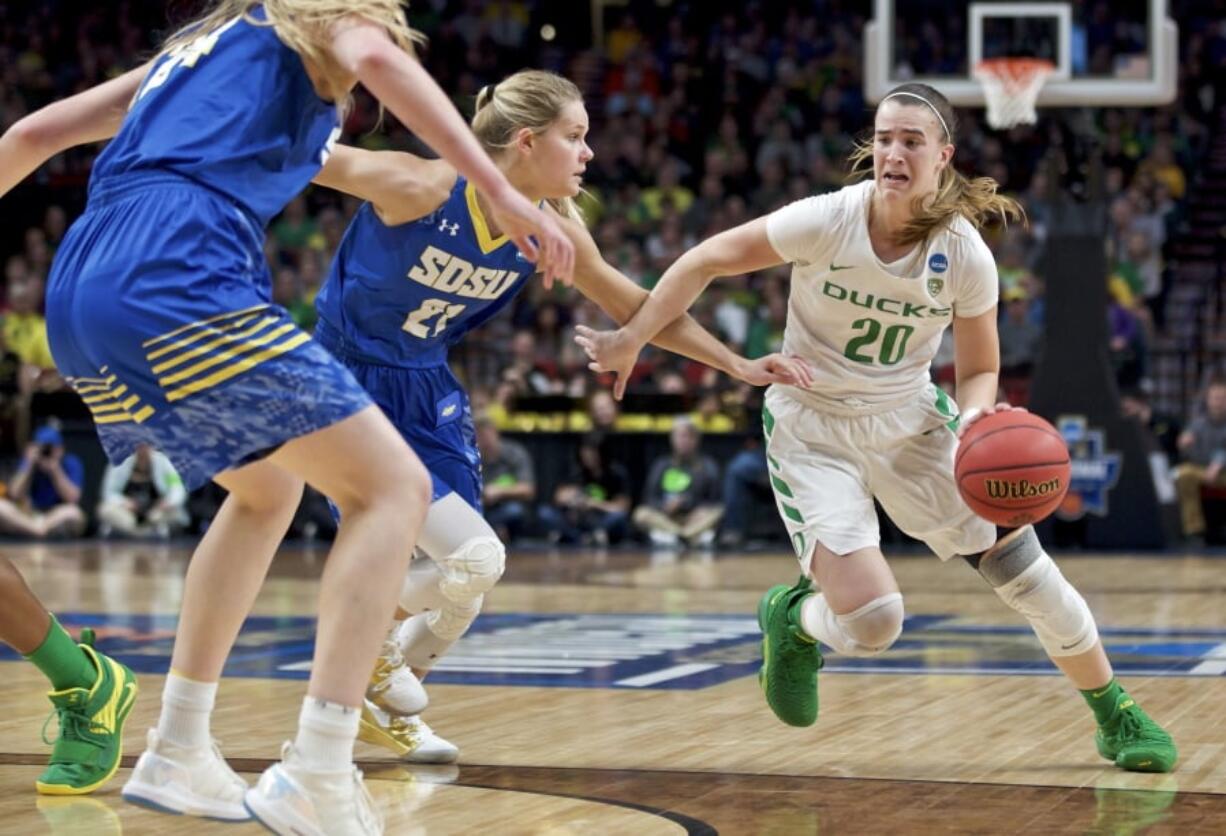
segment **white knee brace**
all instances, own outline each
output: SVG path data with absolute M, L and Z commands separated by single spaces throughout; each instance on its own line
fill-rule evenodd
M 475 621 L 481 610 L 484 596 L 480 595 L 461 604 L 450 602 L 441 608 L 425 613 L 425 621 L 432 633 L 440 639 L 453 643 L 460 638 Z
M 873 656 L 885 651 L 896 641 L 902 632 L 905 613 L 901 594 L 896 592 L 879 597 L 850 613 L 836 616 L 837 621 L 850 641 L 850 647 L 841 651 L 850 656 Z
M 876 598 L 852 612 L 840 615 L 833 612 L 822 594 L 815 595 L 802 605 L 802 625 L 808 633 L 843 655 L 858 657 L 874 656 L 888 649 L 897 639 L 902 632 L 905 613 L 901 593 L 894 592 Z
M 1027 618 L 1048 655 L 1054 657 L 1079 655 L 1091 649 L 1099 639 L 1095 621 L 1084 599 L 1064 577 L 1050 556 L 1042 549 L 1032 527 L 1027 527 L 1016 538 L 981 558 L 978 569 L 1006 604 Z
M 456 604 L 467 604 L 492 589 L 505 571 L 505 548 L 500 540 L 494 537 L 480 536 L 468 540 L 453 552 L 441 558 L 435 558 L 442 575 L 438 585 L 444 597 Z

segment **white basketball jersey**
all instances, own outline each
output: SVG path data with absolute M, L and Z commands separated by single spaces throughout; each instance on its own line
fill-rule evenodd
M 945 229 L 931 237 L 922 253 L 915 251 L 888 265 L 875 256 L 868 234 L 868 209 L 875 185 L 870 180 L 832 193 L 800 200 L 771 213 L 766 224 L 769 241 L 780 256 L 793 264 L 783 351 L 807 359 L 816 371 L 813 388 L 782 387 L 793 397 L 818 409 L 849 414 L 882 411 L 917 395 L 929 381 L 929 366 L 939 346 L 941 334 L 954 317 L 975 317 L 997 304 L 998 280 L 994 258 L 974 226 L 960 215 Z

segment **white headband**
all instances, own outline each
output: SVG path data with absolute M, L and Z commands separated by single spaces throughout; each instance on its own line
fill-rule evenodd
M 912 92 L 904 91 L 899 91 L 888 95 L 881 101 L 883 103 L 891 98 L 902 96 L 907 96 L 918 100 L 927 106 L 936 116 L 943 128 L 947 138 L 952 142 L 952 135 L 942 115 L 932 103 L 924 97 Z

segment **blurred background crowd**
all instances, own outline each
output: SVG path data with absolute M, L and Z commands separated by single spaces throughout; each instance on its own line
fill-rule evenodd
M 416 0 L 409 17 L 430 39 L 422 60 L 466 114 L 479 87 L 527 66 L 564 73 L 583 89 L 592 126 L 584 212 L 606 260 L 647 289 L 693 243 L 797 199 L 842 187 L 851 143 L 870 125 L 871 108 L 863 98 L 860 41 L 871 0 L 830 0 L 820 3 L 632 2 L 604 8 L 597 23 L 566 4 L 520 0 Z M 1052 187 L 1075 179 L 1088 142 L 1101 150 L 1107 194 L 1111 361 L 1126 406 L 1165 440 L 1172 461 L 1190 456 L 1180 430 L 1199 418 L 1206 384 L 1226 356 L 1226 319 L 1222 316 L 1226 217 L 1209 176 L 1226 168 L 1226 3 L 1174 1 L 1170 13 L 1182 25 L 1180 96 L 1167 108 L 1089 109 L 1004 133 L 988 130 L 979 111 L 962 111 L 955 163 L 965 172 L 991 176 L 1025 205 L 1030 223 L 986 234 L 999 266 L 1003 392 L 1024 405 L 1042 334 L 1045 249 Z M 659 545 L 742 541 L 747 536 L 740 491 L 769 498 L 754 442 L 761 393 L 671 354 L 645 351 L 624 403 L 614 403 L 571 339 L 576 324 L 608 324 L 598 308 L 571 291 L 530 284 L 507 312 L 470 337 L 453 353 L 453 367 L 471 391 L 486 459 L 487 511 L 504 533 L 570 541 L 613 542 L 636 530 Z M 58 243 L 81 206 L 95 147 L 61 154 L 0 204 L 4 281 L 0 293 L 0 457 L 10 481 L 31 472 L 64 489 L 51 441 L 89 419 L 54 369 L 41 312 L 44 279 Z M 64 0 L 38 4 L 0 3 L 0 128 L 53 100 L 101 82 L 149 55 L 168 20 L 189 17 L 195 5 L 138 0 L 84 6 Z M 274 296 L 306 330 L 314 326 L 313 301 L 357 203 L 317 187 L 292 202 L 270 228 L 267 251 L 274 278 Z M 0 521 L 12 533 L 138 530 L 156 534 L 207 524 L 210 504 L 175 492 L 154 450 L 127 468 L 132 519 L 102 509 L 120 477 L 97 466 L 83 506 L 87 521 L 48 520 L 53 505 L 38 510 L 33 528 Z M 786 267 L 716 282 L 693 309 L 694 316 L 737 351 L 753 358 L 781 348 L 790 273 Z M 346 126 L 346 141 L 372 148 L 420 148 L 404 130 L 360 94 Z M 934 28 L 915 33 L 909 48 L 953 56 L 965 37 Z M 531 438 L 537 430 L 572 433 L 574 460 L 557 461 Z M 642 462 L 619 461 L 617 439 L 626 433 L 657 434 Z M 317 501 L 295 527 L 309 535 L 329 528 L 327 511 Z M 952 386 L 952 349 L 946 345 L 932 371 L 938 382 Z M 1128 36 L 1107 24 L 1090 34 L 1099 40 Z M 29 509 L 28 495 L 4 500 Z

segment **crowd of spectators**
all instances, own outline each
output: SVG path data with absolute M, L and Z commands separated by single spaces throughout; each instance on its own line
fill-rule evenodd
M 602 44 L 584 44 L 585 32 L 551 43 L 538 34 L 543 14 L 556 5 L 522 0 L 417 0 L 409 16 L 431 38 L 422 60 L 466 113 L 480 87 L 527 65 L 552 69 L 573 79 L 585 93 L 596 156 L 588 168 L 583 210 L 606 260 L 648 289 L 674 259 L 695 242 L 799 198 L 842 187 L 848 152 L 871 118 L 862 90 L 861 32 L 873 5 L 867 0 L 830 0 L 821 4 L 633 2 L 608 11 Z M 1048 232 L 1049 158 L 1072 160 L 1075 147 L 1089 138 L 1101 145 L 1109 212 L 1110 354 L 1121 386 L 1145 392 L 1150 377 L 1149 346 L 1164 326 L 1164 296 L 1170 283 L 1166 260 L 1218 101 L 1213 81 L 1226 71 L 1226 31 L 1222 1 L 1194 4 L 1174 0 L 1172 7 L 1181 23 L 1180 97 L 1163 108 L 1099 108 L 998 134 L 987 129 L 980 112 L 964 111 L 955 163 L 964 171 L 993 176 L 1025 205 L 1031 223 L 986 235 L 997 257 L 1001 290 L 1001 335 L 1005 393 L 1023 403 L 1042 328 L 1044 282 L 1037 265 Z M 82 420 L 51 361 L 41 309 L 43 283 L 56 246 L 81 205 L 95 147 L 61 154 L 0 204 L 0 248 L 5 270 L 0 296 L 0 454 L 13 474 L 28 464 L 31 434 L 49 416 Z M 572 403 L 564 429 L 616 432 L 601 381 L 590 373 L 571 336 L 577 324 L 608 324 L 599 310 L 573 292 L 530 284 L 506 314 L 467 338 L 453 354 L 454 368 L 470 389 L 474 406 L 502 428 L 516 428 L 515 416 L 545 404 Z M 50 101 L 103 81 L 151 51 L 168 24 L 166 3 L 128 0 L 106 8 L 49 0 L 40 4 L 0 4 L 0 128 Z M 327 190 L 313 189 L 291 202 L 271 227 L 267 246 L 275 297 L 305 329 L 314 326 L 313 302 L 357 203 Z M 760 393 L 676 355 L 648 350 L 635 371 L 629 390 L 647 407 L 688 413 L 695 428 L 705 431 L 753 430 Z M 695 304 L 693 315 L 740 353 L 755 357 L 781 348 L 790 272 L 783 267 L 719 281 Z M 587 453 L 556 497 L 562 537 L 608 539 L 624 536 L 631 509 L 616 500 L 617 473 Z M 348 118 L 346 139 L 369 147 L 421 148 L 404 130 L 360 93 Z M 504 532 L 515 534 L 517 494 L 507 475 L 522 483 L 523 461 L 511 461 L 487 489 L 486 506 Z M 938 380 L 950 384 L 952 351 L 945 345 L 933 370 Z M 955 48 L 935 28 L 923 38 L 925 49 Z M 190 15 L 193 3 L 170 3 L 170 15 Z M 743 462 L 729 485 L 753 478 Z M 602 484 L 600 498 L 582 486 Z

